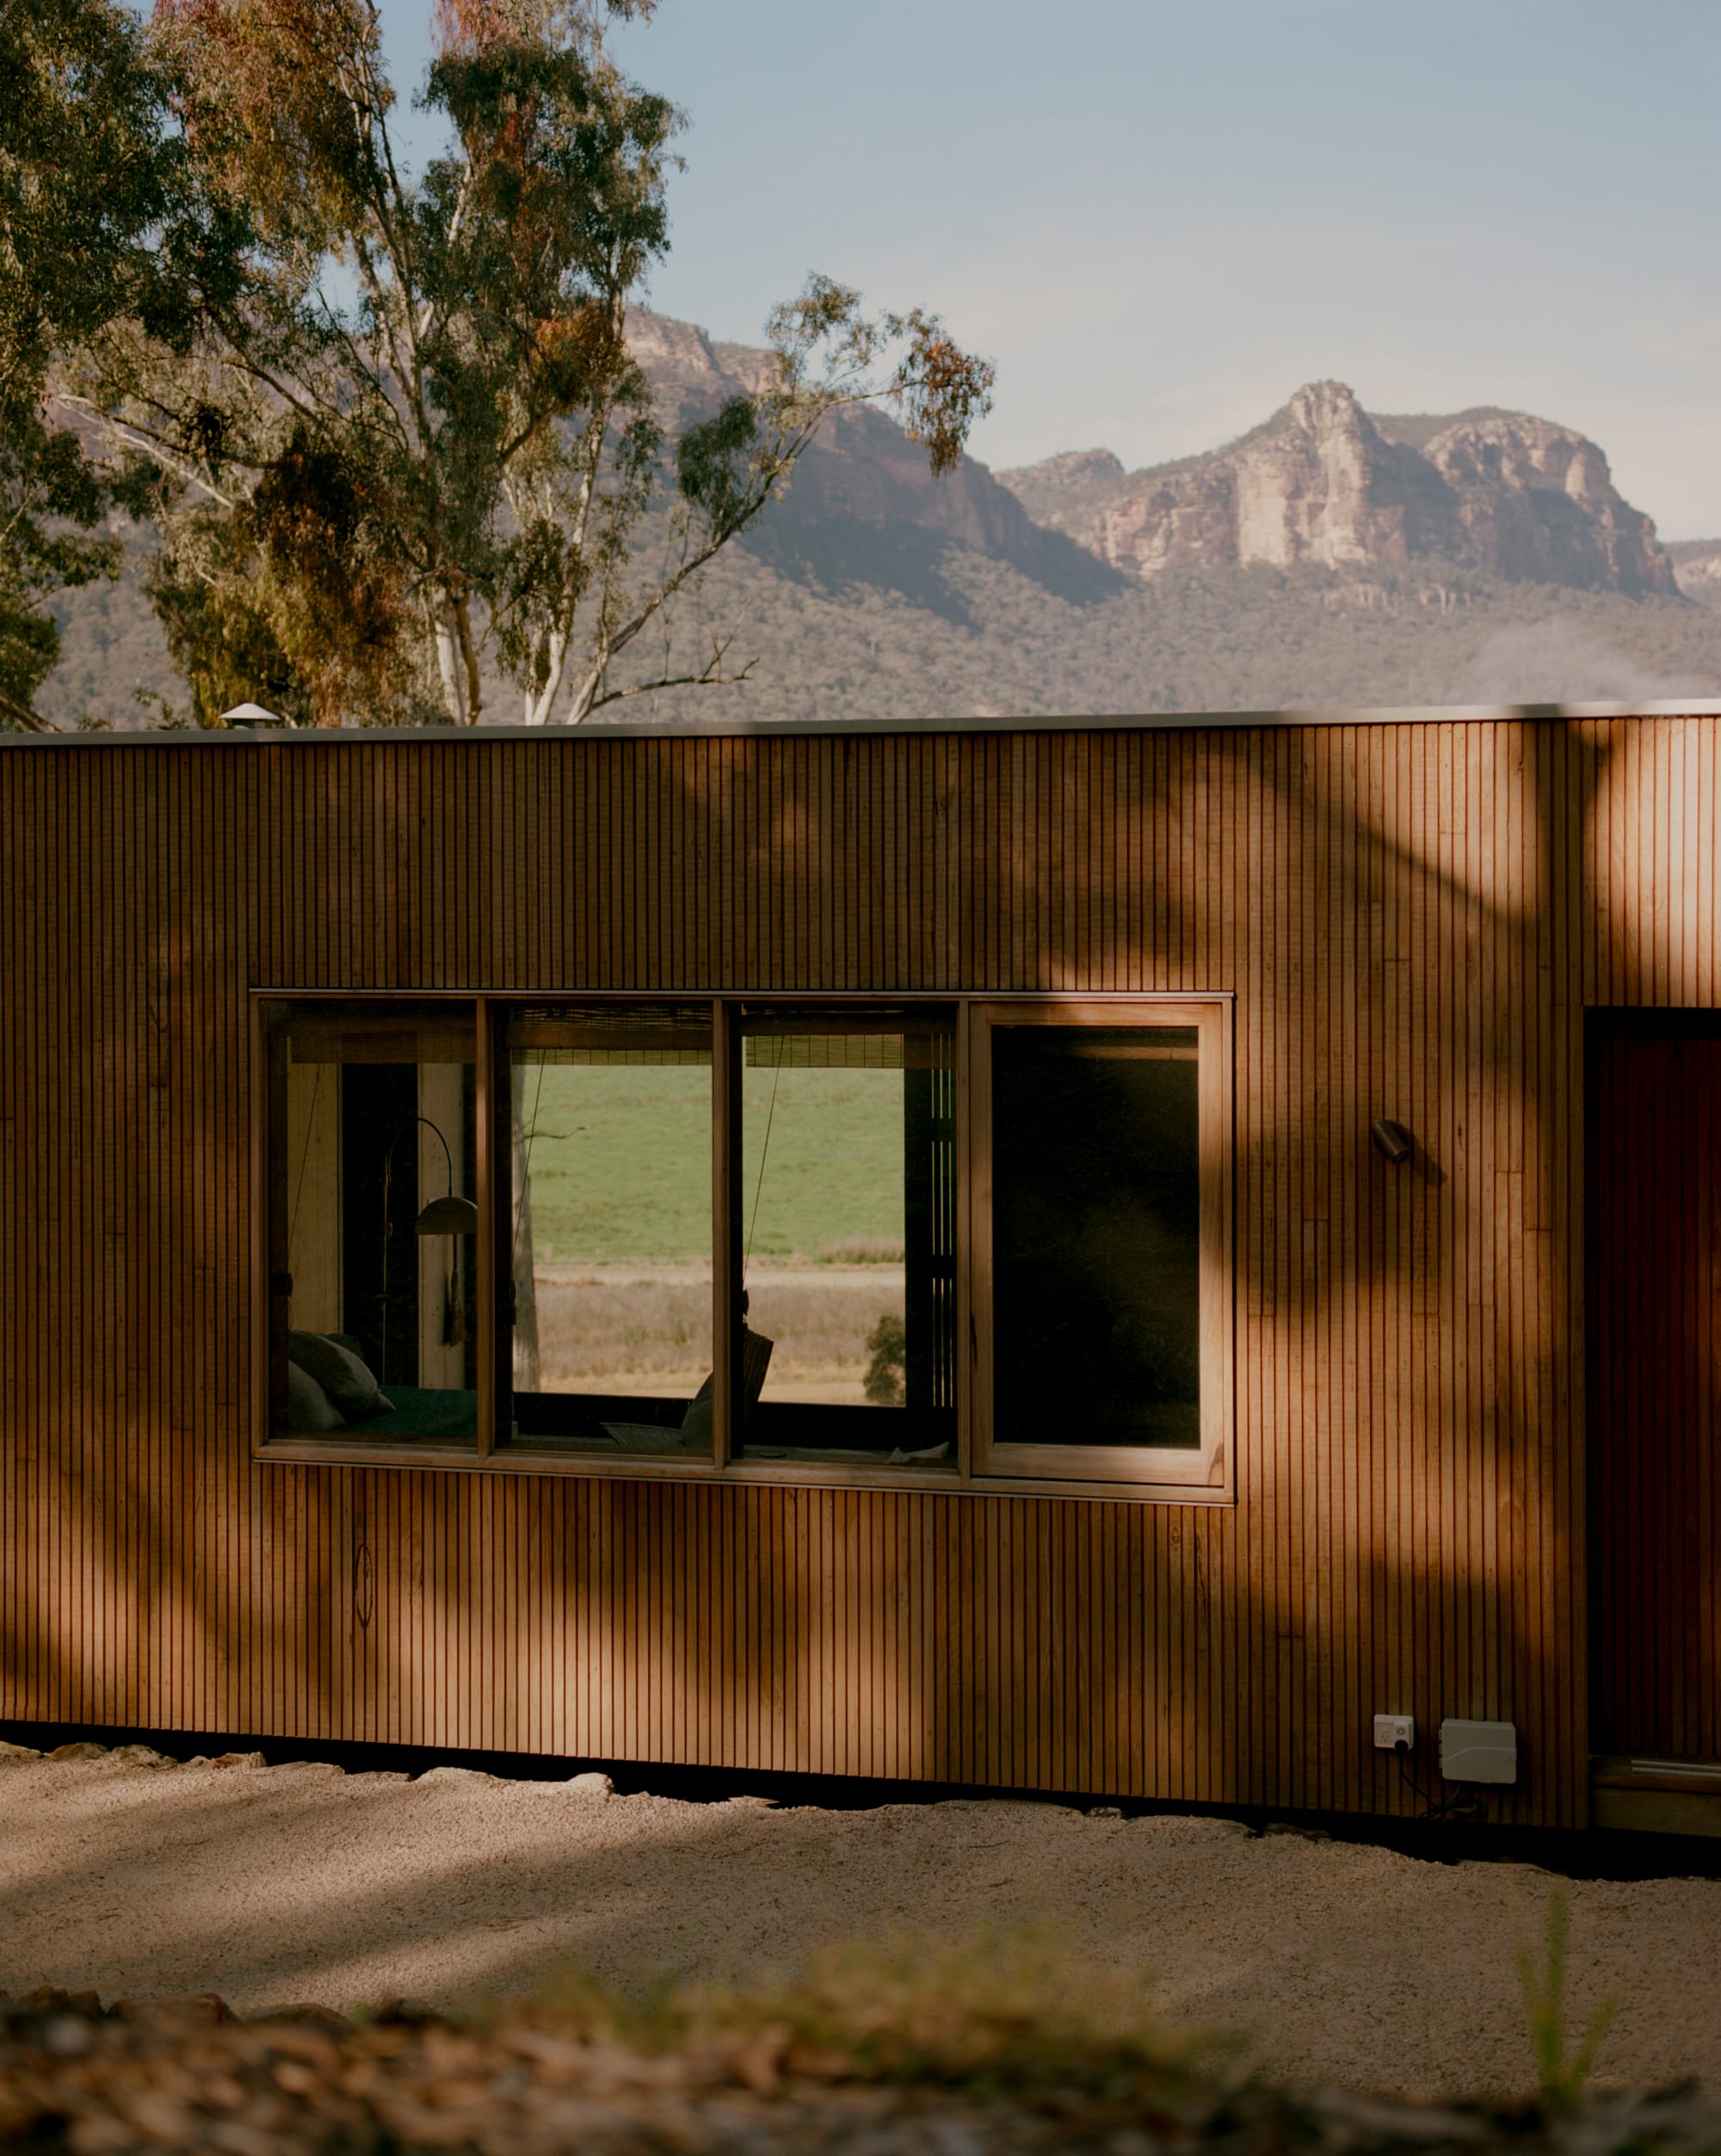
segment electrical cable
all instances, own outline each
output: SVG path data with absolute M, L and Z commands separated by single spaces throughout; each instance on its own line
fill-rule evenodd
M 760 1162 L 754 1200 L 742 1270 L 742 1279 L 743 1286 L 752 1249 L 764 1173 L 770 1140 L 779 1083 L 782 1066 L 781 1054 L 782 1044 L 780 1040 L 775 1044 L 777 1053 L 774 1072 L 774 1081 Z
M 1417 1783 L 1409 1770 L 1409 1749 L 1401 1744 L 1393 1747 L 1403 1781 L 1426 1808 L 1420 1823 L 1429 1823 L 1450 1817 L 1460 1808 L 1475 1807 L 1477 1801 L 1474 1796 L 1466 1795 L 1440 1802 Z

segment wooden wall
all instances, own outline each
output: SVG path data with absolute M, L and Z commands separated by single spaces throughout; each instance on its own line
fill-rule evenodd
M 1375 1709 L 1514 1719 L 1525 1774 L 1499 1816 L 1574 1824 L 1587 1812 L 1582 1013 L 1586 1005 L 1716 1003 L 1715 718 L 1031 733 L 61 744 L 0 751 L 0 1713 L 6 1716 L 920 1776 L 1194 1800 L 1389 1810 L 1417 1808 L 1368 1731 Z M 250 1458 L 249 985 L 365 986 L 1237 991 L 1239 1503 L 1234 1507 L 688 1486 L 261 1464 Z M 1413 1168 L 1391 1170 L 1367 1143 L 1377 1115 L 1399 1117 L 1420 1141 Z

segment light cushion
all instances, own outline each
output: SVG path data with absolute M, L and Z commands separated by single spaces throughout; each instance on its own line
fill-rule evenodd
M 296 1362 L 289 1361 L 287 1372 L 287 1425 L 289 1434 L 310 1434 L 343 1427 L 343 1418 L 315 1378 Z
M 312 1377 L 334 1405 L 347 1418 L 358 1418 L 392 1412 L 392 1403 L 381 1393 L 375 1377 L 361 1358 L 337 1341 L 318 1333 L 296 1330 L 287 1332 L 288 1361 Z

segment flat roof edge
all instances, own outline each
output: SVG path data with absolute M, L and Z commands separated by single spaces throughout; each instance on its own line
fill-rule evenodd
M 1582 702 L 1391 707 L 1311 707 L 1277 710 L 1165 714 L 947 716 L 871 720 L 731 720 L 621 722 L 590 721 L 579 725 L 396 727 L 75 730 L 0 734 L 0 748 L 184 746 L 250 746 L 277 744 L 459 743 L 583 738 L 640 740 L 966 735 L 1150 731 L 1196 732 L 1326 727 L 1563 721 L 1721 715 L 1721 697 Z

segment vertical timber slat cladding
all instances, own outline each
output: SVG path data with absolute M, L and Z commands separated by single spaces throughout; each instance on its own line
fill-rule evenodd
M 71 744 L 0 753 L 0 1082 L 3 1714 L 9 1717 L 866 1773 L 1194 1801 L 1409 1810 L 1416 1802 L 1368 1731 L 1375 1710 L 1513 1719 L 1529 1771 L 1491 1807 L 1503 1819 L 1580 1824 L 1594 1747 L 1721 1758 L 1713 1587 L 1721 1516 L 1711 1344 L 1721 1282 L 1721 1032 L 1597 1030 L 1585 1171 L 1585 1011 L 1721 1005 L 1714 856 L 1721 719 L 1706 715 L 792 736 L 601 732 L 530 740 Z M 248 992 L 256 988 L 1235 993 L 1236 1505 L 728 1485 L 256 1462 L 250 1457 L 254 1047 Z M 1595 1337 L 1650 1347 L 1586 1365 L 1585 1223 L 1593 1201 Z M 1378 1115 L 1412 1129 L 1414 1160 L 1390 1168 L 1368 1142 Z M 1591 1590 L 1600 1723 L 1589 1714 Z

